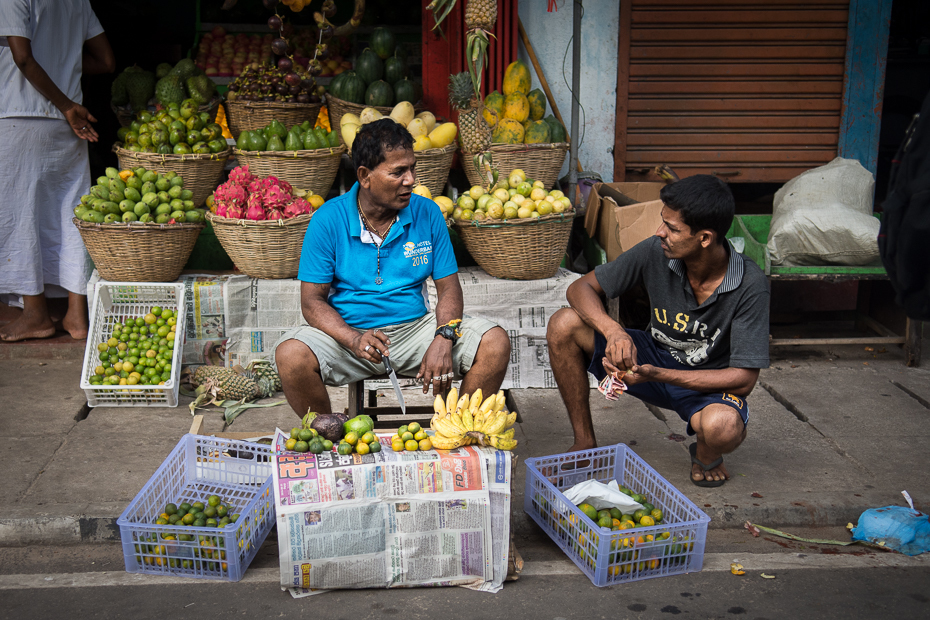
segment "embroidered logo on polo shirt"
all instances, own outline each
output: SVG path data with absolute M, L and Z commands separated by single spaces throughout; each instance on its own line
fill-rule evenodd
M 429 263 L 429 255 L 432 251 L 431 241 L 427 240 L 418 243 L 408 242 L 404 244 L 404 257 L 412 259 L 412 266 L 417 266 L 424 265 Z

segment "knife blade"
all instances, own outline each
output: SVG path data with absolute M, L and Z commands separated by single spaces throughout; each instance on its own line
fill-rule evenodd
M 385 355 L 382 355 L 385 370 L 393 386 L 395 394 L 400 404 L 400 407 L 404 416 L 406 413 L 406 409 L 404 397 L 400 388 L 396 373 L 391 364 L 389 357 Z

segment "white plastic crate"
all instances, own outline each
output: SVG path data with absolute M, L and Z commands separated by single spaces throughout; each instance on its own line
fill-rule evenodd
M 275 523 L 271 453 L 270 446 L 235 440 L 187 434 L 118 518 L 126 572 L 181 576 L 224 581 L 239 581 Z M 154 524 L 166 503 L 205 502 L 212 495 L 218 495 L 240 515 L 237 521 L 222 528 Z
M 596 586 L 606 586 L 650 578 L 701 571 L 709 517 L 623 443 L 612 446 L 552 456 L 526 459 L 527 475 L 523 508 L 533 519 L 592 581 Z M 613 479 L 637 493 L 644 494 L 652 504 L 664 512 L 662 524 L 625 530 L 613 530 L 599 527 L 563 495 L 562 491 L 591 479 L 606 483 Z
M 89 406 L 128 406 L 177 407 L 182 354 L 185 332 L 186 314 L 184 310 L 184 298 L 185 288 L 183 283 L 125 283 L 97 282 L 90 317 L 90 328 L 85 351 L 81 382 Z M 98 364 L 97 344 L 109 338 L 115 322 L 122 322 L 127 318 L 145 315 L 154 304 L 177 312 L 176 341 L 172 357 L 171 378 L 163 385 L 104 386 L 92 384 L 90 378 Z

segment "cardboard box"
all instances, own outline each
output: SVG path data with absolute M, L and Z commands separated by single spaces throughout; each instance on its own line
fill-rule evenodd
M 660 215 L 662 204 L 659 198 L 659 192 L 665 184 L 660 182 L 631 182 L 627 183 L 599 183 L 592 188 L 587 205 L 585 224 L 588 235 L 596 240 L 605 251 L 609 262 L 637 243 L 654 235 L 662 221 Z

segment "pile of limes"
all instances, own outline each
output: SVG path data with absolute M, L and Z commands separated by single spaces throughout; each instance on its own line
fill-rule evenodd
M 394 452 L 399 452 L 406 451 L 411 452 L 420 450 L 425 451 L 432 449 L 432 444 L 424 429 L 417 422 L 413 422 L 408 425 L 401 426 L 396 434 L 391 437 L 391 447 Z
M 373 432 L 369 431 L 360 435 L 355 432 L 348 432 L 340 442 L 336 449 L 337 453 L 341 455 L 348 455 L 354 453 L 361 454 L 376 453 L 381 451 L 382 446 Z
M 167 503 L 154 523 L 158 525 L 169 525 L 222 528 L 231 523 L 238 522 L 239 513 L 232 513 L 232 507 L 216 495 L 210 495 L 206 501 Z M 194 569 L 194 559 L 171 557 L 177 546 L 173 541 L 195 541 L 195 536 L 190 534 L 168 533 L 157 536 L 153 535 L 143 539 L 153 544 L 138 544 L 134 547 L 137 554 L 136 560 L 147 565 L 168 566 L 173 568 Z M 211 570 L 227 570 L 226 553 L 222 548 L 226 540 L 222 537 L 200 535 L 196 537 L 199 547 L 194 553 L 195 557 L 217 561 L 204 564 L 204 568 Z
M 239 514 L 231 512 L 232 508 L 228 503 L 223 502 L 222 498 L 216 495 L 210 495 L 206 502 L 198 501 L 193 502 L 167 503 L 155 523 L 157 525 L 179 525 L 199 527 L 214 527 L 221 528 L 238 520 Z M 193 536 L 181 534 L 177 540 L 193 540 Z
M 293 452 L 320 454 L 326 451 L 332 450 L 333 446 L 332 442 L 321 437 L 315 429 L 309 429 L 298 427 L 291 428 L 290 437 L 285 444 L 285 449 Z
M 175 310 L 154 306 L 143 316 L 121 318 L 114 322 L 109 337 L 97 344 L 99 362 L 89 380 L 92 385 L 127 386 L 140 385 L 163 385 L 171 379 L 172 359 L 176 341 L 177 314 Z

